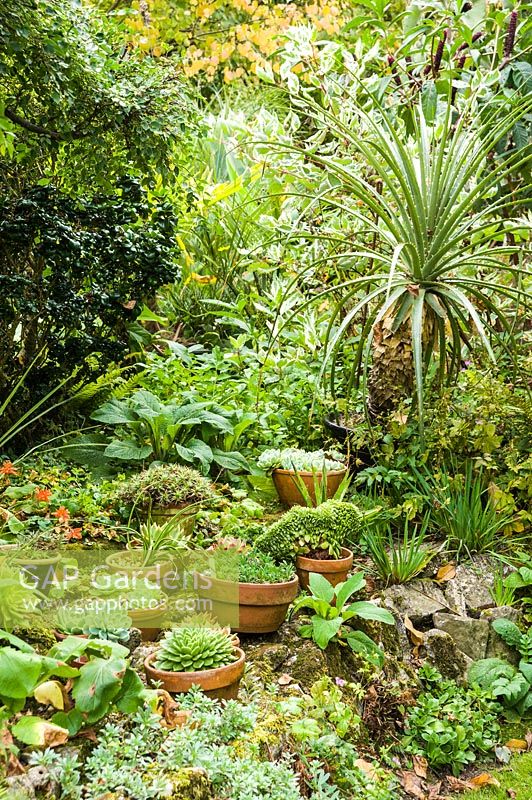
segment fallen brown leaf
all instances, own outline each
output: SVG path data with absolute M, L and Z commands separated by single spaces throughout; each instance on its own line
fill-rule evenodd
M 354 764 L 366 775 L 371 778 L 376 778 L 376 768 L 374 764 L 364 759 L 360 758 L 355 760 Z
M 493 776 L 488 773 L 481 773 L 469 781 L 473 788 L 480 788 L 487 785 L 490 785 L 498 787 L 500 786 L 500 782 Z
M 532 732 L 528 731 L 525 736 L 525 739 L 527 743 L 527 749 L 532 752 Z
M 440 781 L 429 787 L 428 800 L 439 800 L 441 797 L 440 793 L 442 782 Z
M 435 578 L 436 582 L 441 583 L 451 580 L 456 576 L 456 567 L 454 563 L 450 563 L 440 567 L 437 573 Z
M 427 794 L 424 789 L 422 779 L 412 771 L 402 771 L 400 781 L 405 792 L 418 800 L 427 800 Z
M 423 644 L 424 640 L 424 634 L 416 629 L 413 624 L 409 617 L 405 615 L 404 620 L 404 624 L 411 642 L 414 645 L 413 650 L 413 654 L 416 658 L 419 654 L 419 647 Z
M 95 732 L 94 728 L 88 728 L 79 732 L 77 735 L 80 738 L 84 738 L 94 743 L 98 743 L 98 739 Z
M 293 680 L 292 676 L 286 673 L 283 673 L 278 679 L 277 683 L 281 686 L 286 686 L 290 684 Z
M 528 744 L 526 740 L 522 739 L 509 739 L 505 744 L 505 746 L 512 750 L 523 751 L 528 750 Z
M 518 797 L 517 796 L 516 790 L 512 789 L 513 788 L 508 788 L 506 791 L 508 797 L 513 799 L 514 798 Z
M 172 730 L 179 727 L 183 727 L 187 722 L 190 716 L 190 711 L 181 709 L 179 705 L 165 689 L 157 689 L 157 698 L 156 713 L 160 714 L 162 718 L 162 723 L 163 727 Z
M 447 781 L 449 788 L 454 792 L 463 792 L 469 790 L 473 788 L 469 782 L 460 779 L 452 776 L 448 776 Z
M 413 755 L 413 767 L 414 771 L 418 777 L 425 778 L 427 777 L 428 762 L 426 758 L 418 755 Z

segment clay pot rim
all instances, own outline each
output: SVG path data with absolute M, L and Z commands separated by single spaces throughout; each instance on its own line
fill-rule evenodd
M 85 639 L 89 639 L 88 635 L 80 633 L 65 633 L 58 629 L 53 628 L 53 632 L 59 642 L 69 637 L 75 637 Z
M 300 568 L 305 569 L 305 562 L 308 566 L 321 565 L 326 565 L 330 567 L 340 566 L 344 568 L 348 562 L 352 562 L 354 556 L 353 551 L 346 547 L 342 547 L 341 552 L 342 554 L 340 558 L 336 559 L 315 559 L 299 553 L 296 558 L 296 562 Z M 319 570 L 314 569 L 309 571 L 319 572 L 324 571 L 333 571 L 331 570 Z
M 244 651 L 239 647 L 234 647 L 232 650 L 238 654 L 238 658 L 228 664 L 206 670 L 182 672 L 175 672 L 158 669 L 152 663 L 157 656 L 157 651 L 150 653 L 144 660 L 144 666 L 147 673 L 149 670 L 165 679 L 173 679 L 177 676 L 184 681 L 192 681 L 198 683 L 201 681 L 207 681 L 216 675 L 244 665 L 246 657 Z M 197 681 L 193 680 L 197 677 Z
M 44 565 L 59 563 L 61 560 L 61 555 L 57 555 L 53 556 L 41 558 L 36 558 L 29 556 L 26 558 L 23 556 L 13 559 L 13 563 L 18 566 L 31 565 L 29 564 L 39 565 L 43 564 Z
M 306 470 L 299 470 L 279 468 L 275 468 L 272 470 L 272 474 L 274 473 L 282 475 L 299 475 L 312 478 L 314 475 L 319 478 L 321 477 L 322 473 L 321 471 L 316 471 L 314 472 Z M 337 470 L 327 470 L 326 475 L 327 477 L 341 475 L 346 473 L 349 467 L 345 466 L 344 468 Z
M 198 575 L 214 582 L 217 584 L 226 584 L 232 586 L 238 585 L 238 586 L 251 591 L 257 587 L 265 587 L 267 588 L 274 587 L 278 589 L 287 589 L 297 585 L 299 579 L 296 573 L 290 581 L 275 582 L 277 583 L 264 582 L 254 583 L 235 581 L 229 581 L 218 578 L 214 576 L 207 575 L 203 573 L 198 573 Z

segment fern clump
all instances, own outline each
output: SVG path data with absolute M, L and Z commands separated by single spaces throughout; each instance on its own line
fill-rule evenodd
M 338 558 L 344 545 L 359 538 L 365 523 L 380 512 L 379 508 L 364 512 L 354 504 L 330 499 L 315 508 L 295 506 L 291 509 L 259 536 L 254 542 L 255 548 L 271 555 L 277 561 L 291 561 L 298 554 L 326 551 L 333 558 Z
M 227 665 L 236 660 L 234 641 L 226 631 L 220 628 L 212 628 L 192 625 L 177 627 L 166 633 L 158 651 L 155 665 L 157 669 L 172 672 L 193 672 L 218 668 Z

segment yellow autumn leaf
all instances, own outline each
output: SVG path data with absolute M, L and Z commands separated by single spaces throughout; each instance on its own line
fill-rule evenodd
M 34 698 L 40 703 L 44 705 L 52 705 L 55 709 L 64 710 L 64 699 L 61 684 L 57 681 L 50 680 L 42 683 L 34 689 Z

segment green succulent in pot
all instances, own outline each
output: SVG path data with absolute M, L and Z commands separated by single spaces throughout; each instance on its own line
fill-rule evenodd
M 167 632 L 160 645 L 155 662 L 155 667 L 160 670 L 171 672 L 196 672 L 213 669 L 225 666 L 236 660 L 235 651 L 235 641 L 225 629 L 191 625 L 184 625 Z
M 217 496 L 210 481 L 193 468 L 176 464 L 158 464 L 133 475 L 125 480 L 121 480 L 112 493 L 110 499 L 117 504 L 127 506 L 137 506 L 141 508 L 162 507 L 179 507 L 198 504 L 214 500 Z

